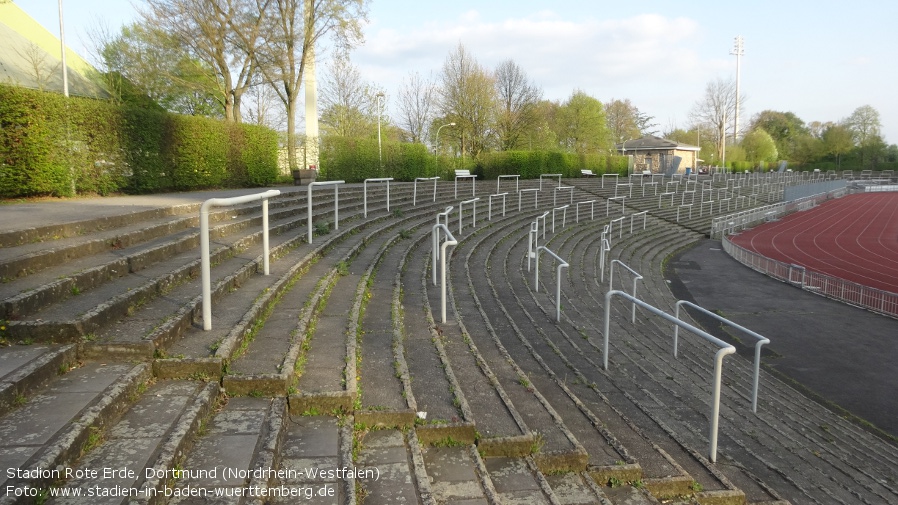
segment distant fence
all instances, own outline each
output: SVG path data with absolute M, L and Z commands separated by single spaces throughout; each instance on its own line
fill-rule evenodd
M 712 220 L 710 236 L 715 239 L 721 239 L 727 235 L 741 231 L 766 221 L 775 220 L 792 213 L 810 209 L 827 200 L 844 196 L 849 191 L 845 186 L 795 200 L 753 208 L 724 216 L 717 217 Z
M 784 188 L 783 201 L 790 202 L 804 198 L 815 196 L 819 194 L 833 192 L 847 187 L 849 181 L 843 180 L 830 180 L 832 181 L 817 182 L 786 187 Z
M 804 290 L 892 317 L 898 318 L 898 294 L 873 288 L 818 272 L 810 271 L 801 266 L 786 263 L 771 259 L 736 245 L 723 236 L 722 241 L 723 249 L 732 257 L 744 265 L 773 278 L 791 284 Z

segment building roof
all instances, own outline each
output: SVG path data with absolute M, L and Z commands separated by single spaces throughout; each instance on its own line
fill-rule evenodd
M 700 151 L 700 147 L 678 142 L 672 140 L 666 139 L 651 135 L 647 135 L 641 138 L 629 140 L 615 145 L 617 152 L 629 151 L 663 150 Z
M 0 82 L 36 89 L 41 89 L 62 92 L 63 88 L 61 68 L 60 40 L 39 24 L 12 2 L 0 3 Z M 66 53 L 66 60 L 69 94 L 92 97 L 108 97 L 109 95 L 102 86 L 95 81 L 98 71 L 68 47 Z

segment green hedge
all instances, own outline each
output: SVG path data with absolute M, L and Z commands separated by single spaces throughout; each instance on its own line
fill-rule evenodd
M 321 178 L 325 180 L 344 180 L 348 182 L 361 182 L 365 179 L 392 177 L 398 181 L 412 181 L 417 177 L 431 177 L 435 175 L 435 160 L 425 145 L 416 143 L 383 142 L 379 153 L 377 140 L 339 137 L 322 138 L 320 157 L 321 167 Z M 381 167 L 381 153 L 383 162 Z
M 0 84 L 0 197 L 40 196 L 66 196 L 89 193 L 106 194 L 119 191 L 143 193 L 171 190 L 188 190 L 217 187 L 265 186 L 273 183 L 278 176 L 277 161 L 278 138 L 276 132 L 259 126 L 228 123 L 203 117 L 184 116 L 79 97 L 66 98 L 61 95 Z
M 488 179 L 493 179 L 500 175 L 510 175 L 519 174 L 523 179 L 538 178 L 540 174 L 559 173 L 566 178 L 580 177 L 582 169 L 592 170 L 597 175 L 609 173 L 627 174 L 627 157 L 623 156 L 589 155 L 581 155 L 557 151 L 504 151 L 481 154 L 478 160 L 478 173 Z

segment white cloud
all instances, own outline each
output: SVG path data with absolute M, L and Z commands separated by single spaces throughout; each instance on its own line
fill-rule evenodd
M 407 29 L 381 27 L 377 21 L 368 27 L 365 44 L 354 52 L 353 59 L 372 80 L 397 82 L 410 71 L 438 73 L 447 56 L 461 43 L 487 68 L 493 68 L 503 60 L 512 59 L 522 67 L 534 81 L 545 89 L 547 98 L 562 99 L 576 89 L 582 89 L 599 97 L 614 95 L 623 97 L 628 86 L 638 86 L 647 79 L 654 82 L 691 80 L 700 64 L 697 49 L 698 23 L 688 18 L 646 14 L 621 19 L 599 20 L 592 18 L 564 19 L 548 9 L 529 15 L 488 22 L 476 11 L 467 11 L 454 20 L 428 23 Z

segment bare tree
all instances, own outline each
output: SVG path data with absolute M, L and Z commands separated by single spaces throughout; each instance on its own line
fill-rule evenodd
M 408 74 L 399 91 L 398 111 L 399 117 L 399 125 L 405 132 L 410 142 L 423 142 L 425 132 L 432 120 L 437 98 L 436 87 L 432 80 L 425 80 L 417 72 Z
M 379 110 L 378 95 L 383 96 L 383 91 L 364 81 L 360 72 L 345 55 L 337 54 L 327 67 L 320 84 L 320 101 L 322 105 L 321 121 L 325 126 L 327 132 L 334 135 L 348 137 L 362 137 L 371 134 L 378 119 Z
M 736 87 L 735 80 L 719 78 L 708 83 L 703 97 L 695 103 L 690 114 L 693 122 L 703 125 L 703 131 L 707 128 L 715 134 L 716 154 L 719 160 L 724 159 L 724 141 L 727 134 L 727 118 L 732 118 L 735 112 L 736 96 Z M 740 101 L 744 104 L 745 98 L 740 96 Z
M 638 137 L 640 133 L 636 120 L 638 110 L 632 104 L 629 99 L 622 100 L 612 99 L 607 104 L 605 109 L 607 122 L 610 133 L 615 143 L 621 143 L 627 140 Z
M 538 123 L 540 119 L 536 112 L 536 107 L 542 98 L 542 91 L 528 79 L 522 68 L 511 60 L 506 60 L 497 67 L 495 76 L 499 107 L 496 120 L 496 130 L 500 149 L 505 150 L 513 149 L 518 146 L 523 136 Z
M 287 150 L 290 169 L 295 170 L 299 168 L 297 157 L 298 138 L 296 132 L 296 114 L 305 67 L 316 44 L 329 34 L 334 36 L 337 47 L 347 49 L 362 39 L 361 22 L 367 19 L 367 0 L 272 0 L 270 12 L 260 11 L 260 16 L 266 19 L 263 42 L 256 53 L 256 60 L 267 81 L 271 82 L 286 110 L 287 122 Z
M 474 157 L 486 148 L 493 128 L 496 97 L 494 78 L 470 55 L 460 43 L 455 52 L 449 55 L 443 67 L 441 78 L 440 99 L 440 108 L 443 117 L 457 125 L 452 131 L 457 137 L 462 156 L 468 151 Z
M 224 110 L 225 119 L 240 122 L 240 101 L 243 94 L 248 88 L 253 77 L 255 61 L 253 56 L 260 34 L 262 17 L 256 13 L 264 12 L 270 0 L 146 0 L 148 9 L 140 13 L 149 26 L 157 26 L 174 37 L 191 55 L 204 63 L 213 73 L 218 89 L 218 98 Z

